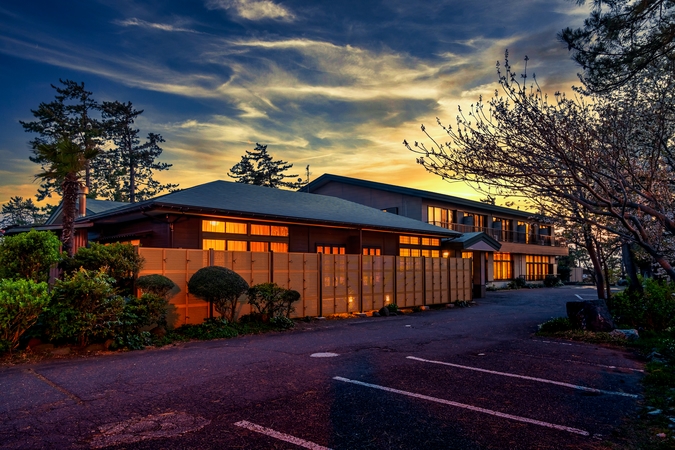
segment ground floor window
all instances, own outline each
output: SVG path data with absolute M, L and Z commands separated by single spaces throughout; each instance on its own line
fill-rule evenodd
M 526 255 L 526 279 L 529 281 L 538 280 L 542 280 L 548 275 L 553 273 L 552 264 L 549 263 L 549 256 L 533 255 Z
M 288 244 L 281 242 L 253 242 L 219 239 L 203 239 L 202 249 L 237 251 L 267 252 L 270 251 L 284 253 L 288 253 Z
M 440 238 L 435 238 L 401 235 L 403 236 L 399 236 L 399 256 L 408 257 L 418 257 L 422 256 L 429 257 L 440 257 Z
M 365 247 L 363 249 L 363 255 L 378 256 L 382 255 L 381 254 L 381 249 L 379 248 Z
M 461 258 L 466 259 L 472 259 L 473 257 L 473 252 L 464 252 L 464 250 L 461 254 Z
M 317 245 L 317 253 L 332 254 L 345 254 L 347 249 L 343 246 L 320 245 Z
M 513 264 L 512 255 L 509 253 L 494 253 L 494 280 L 496 281 L 511 280 L 513 277 Z

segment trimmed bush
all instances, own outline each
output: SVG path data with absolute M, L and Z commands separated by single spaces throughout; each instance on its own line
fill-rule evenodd
M 123 298 L 116 295 L 113 286 L 114 280 L 103 271 L 91 271 L 83 269 L 65 276 L 63 280 L 58 280 L 53 289 L 53 299 L 45 318 L 46 335 L 53 341 L 74 341 L 83 346 L 94 340 L 104 340 L 113 336 L 120 325 L 120 318 L 124 310 L 125 302 Z
M 386 305 L 386 307 L 390 312 L 394 313 L 398 312 L 399 309 L 397 304 L 395 303 L 390 303 Z
M 188 289 L 189 293 L 210 303 L 215 307 L 216 311 L 233 323 L 235 317 L 238 298 L 248 290 L 249 286 L 247 282 L 237 273 L 224 267 L 216 266 L 209 266 L 198 270 L 191 278 L 188 283 Z
M 289 317 L 293 310 L 292 303 L 300 299 L 300 293 L 294 290 L 289 290 L 279 286 L 275 283 L 263 283 L 254 286 L 248 289 L 248 303 L 252 305 L 257 310 L 259 315 L 265 315 L 271 319 L 277 317 Z
M 156 274 L 140 276 L 136 281 L 136 287 L 140 289 L 144 293 L 151 294 L 168 299 L 180 290 L 176 284 L 170 279 L 162 275 Z
M 62 263 L 62 267 L 66 272 L 73 273 L 81 268 L 93 271 L 97 271 L 104 269 L 108 276 L 112 277 L 116 281 L 115 286 L 116 294 L 124 296 L 129 296 L 133 295 L 134 283 L 137 276 L 143 265 L 143 260 L 132 245 L 116 243 L 109 245 L 104 245 L 95 243 L 91 243 L 89 248 L 80 248 L 75 255 Z
M 30 232 L 4 237 L 0 242 L 0 278 L 11 279 L 28 279 L 38 282 L 48 282 L 50 267 L 61 260 L 60 241 L 53 233 L 49 232 L 31 230 Z
M 48 304 L 50 297 L 47 282 L 36 283 L 32 280 L 21 279 L 17 280 L 1 279 L 0 284 L 0 341 L 0 345 L 9 350 L 16 348 L 22 335 L 37 321 L 39 315 Z

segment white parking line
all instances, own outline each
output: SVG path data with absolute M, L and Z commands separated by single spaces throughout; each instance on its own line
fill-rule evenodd
M 313 450 L 332 450 L 329 448 L 283 433 L 246 421 L 239 421 L 233 425 L 240 427 L 272 437 L 276 439 L 291 443 L 301 447 Z
M 333 377 L 334 380 L 340 381 L 394 393 L 447 405 L 461 408 L 502 418 L 541 426 L 568 432 L 585 436 L 590 436 L 589 432 L 579 429 L 541 421 L 524 417 L 503 413 L 496 411 L 456 402 L 429 396 L 377 385 L 349 379 L 341 377 Z
M 579 300 L 583 300 L 583 299 L 580 295 L 576 294 L 575 295 Z
M 571 388 L 584 391 L 591 392 L 628 397 L 633 398 L 638 398 L 639 395 L 616 391 L 609 391 L 561 382 L 540 378 L 495 371 L 474 367 L 455 364 L 446 362 L 429 360 L 410 356 L 406 358 L 409 359 L 423 362 L 448 366 L 458 368 L 486 373 L 503 376 L 522 379 L 556 385 Z

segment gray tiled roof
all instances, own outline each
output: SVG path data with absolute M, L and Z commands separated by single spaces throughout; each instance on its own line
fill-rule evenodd
M 460 233 L 401 216 L 388 213 L 356 203 L 334 197 L 283 190 L 219 180 L 197 186 L 112 210 L 82 218 L 94 221 L 99 218 L 151 207 L 183 207 L 205 214 L 230 214 L 247 215 L 254 217 L 284 219 L 347 226 L 357 226 L 450 236 L 458 236 Z
M 498 214 L 508 214 L 519 217 L 527 218 L 531 217 L 534 213 L 484 203 L 444 194 L 428 191 L 383 183 L 348 177 L 331 174 L 324 174 L 299 190 L 303 192 L 310 192 L 330 182 L 344 183 L 367 188 L 374 189 L 416 197 L 448 203 L 479 210 L 488 211 Z
M 94 199 L 86 199 L 86 215 L 88 216 L 94 214 L 101 213 L 110 210 L 129 205 L 129 203 Z M 50 216 L 45 223 L 45 225 L 49 225 L 56 224 L 61 222 L 62 207 L 62 203 L 60 203 Z M 79 204 L 79 198 L 76 202 L 76 211 L 78 210 Z

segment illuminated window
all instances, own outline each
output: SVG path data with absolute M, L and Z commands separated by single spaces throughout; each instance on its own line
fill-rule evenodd
M 251 224 L 251 235 L 277 236 L 284 237 L 288 236 L 288 227 L 280 226 L 261 225 L 257 224 Z
M 462 256 L 461 257 L 465 259 L 472 259 L 473 257 L 473 252 L 462 252 Z
M 269 236 L 270 234 L 270 227 L 271 226 L 267 225 L 251 224 L 251 235 L 262 235 Z
M 549 257 L 540 255 L 526 255 L 526 276 L 527 280 L 543 280 L 547 275 L 552 274 L 552 264 L 549 263 Z
M 414 257 L 418 257 L 422 256 L 422 250 L 418 249 L 401 248 L 399 252 L 399 256 Z
M 231 234 L 247 234 L 247 225 L 244 223 L 230 222 L 226 222 L 226 233 Z
M 401 248 L 399 251 L 399 256 L 406 257 L 412 256 L 411 255 L 411 249 L 405 248 Z
M 279 253 L 288 253 L 288 243 L 272 242 L 270 244 L 271 251 Z
M 202 220 L 202 231 L 207 232 L 212 232 L 225 233 L 225 222 L 218 221 L 212 220 Z
M 440 240 L 436 238 L 422 238 L 422 245 L 425 246 L 439 246 L 440 244 Z
M 494 269 L 494 278 L 496 281 L 509 280 L 513 278 L 513 266 L 512 255 L 509 253 L 494 253 L 494 261 L 493 265 Z
M 226 241 L 224 240 L 208 239 L 204 239 L 203 242 L 203 249 L 225 250 L 226 245 Z
M 345 247 L 337 246 L 317 246 L 317 253 L 332 254 L 345 254 Z
M 402 244 L 410 244 L 410 236 L 400 236 L 399 239 L 399 243 Z
M 227 243 L 227 250 L 230 251 L 247 251 L 247 242 L 245 241 L 234 241 L 228 240 Z
M 289 234 L 288 227 L 280 226 L 271 226 L 271 235 L 274 236 L 278 236 L 287 237 Z
M 269 250 L 269 243 L 267 242 L 250 242 L 250 251 L 255 252 L 268 252 Z
M 381 255 L 381 249 L 379 248 L 372 248 L 364 247 L 363 250 L 363 255 L 368 255 L 377 256 Z
M 434 225 L 448 229 L 455 220 L 454 211 L 444 208 L 436 207 L 432 206 L 428 206 L 427 218 L 427 222 Z

